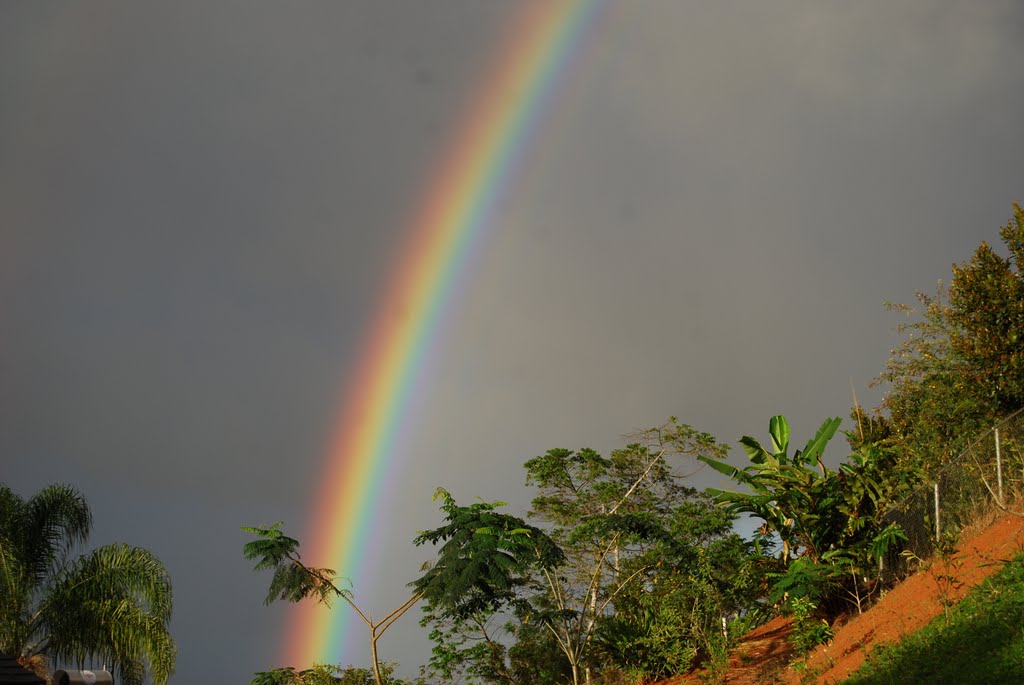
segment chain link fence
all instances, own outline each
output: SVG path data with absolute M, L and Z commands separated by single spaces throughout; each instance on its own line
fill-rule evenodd
M 972 524 L 983 524 L 1006 510 L 1024 515 L 1024 408 L 1005 418 L 974 441 L 966 450 L 943 466 L 929 481 L 907 496 L 883 516 L 884 524 L 897 523 L 909 538 L 901 547 L 891 550 L 880 562 L 880 573 L 887 579 L 904 576 L 914 569 L 904 551 L 924 560 L 932 556 L 944 539 L 955 536 Z

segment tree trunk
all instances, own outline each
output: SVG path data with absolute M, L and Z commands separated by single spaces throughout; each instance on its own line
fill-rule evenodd
M 593 589 L 590 594 L 589 607 L 590 613 L 590 617 L 588 621 L 586 636 L 581 642 L 587 642 L 596 622 L 597 614 L 597 596 L 596 589 Z M 588 665 L 584 667 L 584 677 L 586 685 L 590 685 L 592 681 L 591 667 Z
M 377 635 L 375 635 L 373 630 L 371 630 L 371 645 L 372 667 L 374 679 L 376 685 L 384 685 L 380 671 L 377 649 Z

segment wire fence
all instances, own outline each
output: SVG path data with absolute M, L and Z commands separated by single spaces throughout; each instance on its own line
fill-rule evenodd
M 966 450 L 943 466 L 931 479 L 890 509 L 883 517 L 884 524 L 897 523 L 909 538 L 899 548 L 893 549 L 881 560 L 880 570 L 886 578 L 901 577 L 914 569 L 904 550 L 921 559 L 930 558 L 945 540 L 953 538 L 970 525 L 983 523 L 1004 511 L 1012 511 L 1024 515 L 1024 408 L 1003 419 L 976 439 Z

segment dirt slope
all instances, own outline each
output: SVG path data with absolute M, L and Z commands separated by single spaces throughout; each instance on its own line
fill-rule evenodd
M 1024 551 L 1024 519 L 1006 514 L 974 534 L 966 533 L 955 554 L 945 565 L 940 562 L 908 578 L 891 590 L 869 610 L 841 625 L 833 626 L 837 636 L 831 644 L 820 648 L 807 659 L 807 672 L 817 674 L 814 683 L 839 683 L 858 667 L 875 644 L 898 641 L 904 635 L 916 631 L 942 612 L 942 598 L 958 600 L 999 568 L 1002 562 Z M 801 674 L 786 665 L 792 657 L 792 648 L 788 639 L 792 627 L 787 619 L 777 618 L 746 635 L 731 657 L 726 682 L 730 685 L 754 685 L 764 683 L 801 683 Z M 676 685 L 701 682 L 703 673 L 695 672 L 662 682 L 657 685 Z M 935 576 L 949 573 L 959 581 L 958 587 L 942 589 Z

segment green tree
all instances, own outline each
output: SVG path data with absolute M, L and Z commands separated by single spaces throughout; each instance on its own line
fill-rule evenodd
M 168 628 L 172 605 L 171 581 L 162 563 L 148 550 L 118 544 L 105 546 L 77 556 L 73 553 L 88 540 L 92 524 L 91 512 L 83 495 L 68 485 L 51 485 L 25 500 L 0 483 L 0 651 L 28 661 L 42 657 L 50 663 L 67 662 L 79 664 L 89 660 L 107 662 L 125 685 L 140 685 L 148 677 L 158 685 L 165 683 L 174 670 L 176 649 Z
M 531 529 L 530 538 L 538 540 L 545 530 L 565 558 L 564 564 L 536 563 L 523 574 L 518 574 L 500 611 L 477 611 L 456 615 L 428 611 L 422 622 L 432 628 L 431 637 L 435 644 L 431 667 L 444 681 L 501 682 L 511 685 L 535 685 L 587 679 L 599 665 L 590 645 L 600 622 L 616 609 L 616 597 L 623 598 L 630 585 L 637 585 L 668 567 L 653 550 L 670 542 L 673 518 L 697 493 L 681 485 L 676 462 L 697 453 L 725 455 L 712 437 L 672 419 L 663 426 L 637 434 L 635 442 L 604 457 L 592 450 L 552 450 L 527 462 L 528 483 L 540 487 L 529 519 L 538 521 L 544 531 L 516 522 Z
M 494 511 L 504 502 L 478 502 L 468 506 L 459 506 L 446 490 L 439 488 L 435 494 L 435 500 L 441 498 L 446 521 L 444 526 L 418 534 L 415 545 L 441 544 L 437 559 L 420 578 L 409 584 L 430 604 L 451 615 L 462 616 L 498 611 L 517 600 L 516 592 L 532 569 L 555 569 L 565 561 L 564 553 L 545 532 L 519 518 Z
M 877 382 L 889 386 L 880 410 L 888 414 L 889 428 L 897 444 L 929 471 L 939 467 L 948 458 L 956 455 L 980 432 L 990 426 L 994 420 L 1024 406 L 1024 275 L 1021 270 L 1024 257 L 1024 210 L 1014 202 L 1012 219 L 1000 229 L 1000 236 L 1010 255 L 1004 258 L 983 242 L 968 261 L 954 266 L 948 291 L 941 287 L 933 297 L 917 292 L 918 305 L 889 305 L 913 320 L 899 327 L 908 336 L 895 350 Z
M 566 553 L 567 563 L 556 572 L 546 571 L 538 576 L 536 585 L 539 595 L 532 620 L 542 621 L 556 639 L 570 667 L 574 684 L 592 679 L 595 659 L 591 648 L 598 626 L 615 608 L 615 603 L 631 586 L 641 583 L 659 563 L 657 555 L 647 553 L 670 540 L 670 523 L 676 509 L 696 497 L 696 491 L 682 485 L 677 463 L 698 455 L 724 457 L 725 449 L 711 436 L 672 418 L 664 425 L 635 435 L 636 441 L 604 457 L 592 449 L 571 450 L 556 449 L 526 462 L 527 482 L 539 488 L 530 514 L 550 526 L 550 535 Z
M 519 682 L 508 660 L 509 655 L 502 639 L 507 631 L 503 617 L 507 611 L 522 610 L 526 605 L 520 593 L 535 570 L 554 570 L 566 561 L 563 552 L 545 532 L 519 518 L 495 511 L 505 503 L 478 502 L 468 506 L 459 506 L 444 489 L 438 489 L 434 499 L 441 498 L 447 522 L 437 529 L 422 532 L 415 540 L 416 545 L 440 544 L 437 561 L 412 585 L 427 599 L 421 624 L 431 627 L 431 638 L 435 643 L 430 668 L 446 682 L 465 676 L 470 682 Z
M 408 599 L 381 620 L 375 621 L 355 604 L 349 591 L 340 588 L 335 584 L 336 573 L 331 569 L 308 566 L 300 560 L 299 541 L 284 534 L 279 522 L 269 527 L 243 527 L 244 531 L 256 534 L 258 538 L 243 545 L 243 555 L 256 562 L 254 570 L 273 570 L 266 600 L 267 605 L 279 599 L 295 602 L 308 598 L 327 604 L 338 597 L 357 613 L 370 630 L 371 663 L 375 685 L 385 685 L 385 670 L 378 658 L 377 642 L 387 629 L 423 598 L 439 617 L 460 619 L 477 614 L 497 611 L 514 598 L 518 579 L 528 566 L 556 566 L 561 560 L 561 552 L 543 532 L 514 517 L 496 512 L 503 503 L 478 503 L 465 507 L 458 505 L 444 489 L 438 488 L 434 500 L 441 499 L 447 523 L 436 530 L 421 532 L 415 540 L 415 544 L 441 544 L 437 561 L 426 569 L 422 576 L 410 584 L 415 590 Z M 297 672 L 290 668 L 281 668 L 257 674 L 269 683 L 275 678 L 301 677 L 304 672 L 320 678 L 316 670 Z
M 750 612 L 759 593 L 752 546 L 732 531 L 734 514 L 716 506 L 708 497 L 698 497 L 677 507 L 668 524 L 669 537 L 642 554 L 623 561 L 624 572 L 636 567 L 644 568 L 640 581 L 627 586 L 615 601 L 615 613 L 599 621 L 595 639 L 604 662 L 622 671 L 631 679 L 638 682 L 664 678 L 687 671 L 698 663 L 710 664 L 717 658 L 726 658 L 728 637 L 722 625 L 734 622 L 742 611 L 746 626 L 755 618 Z

